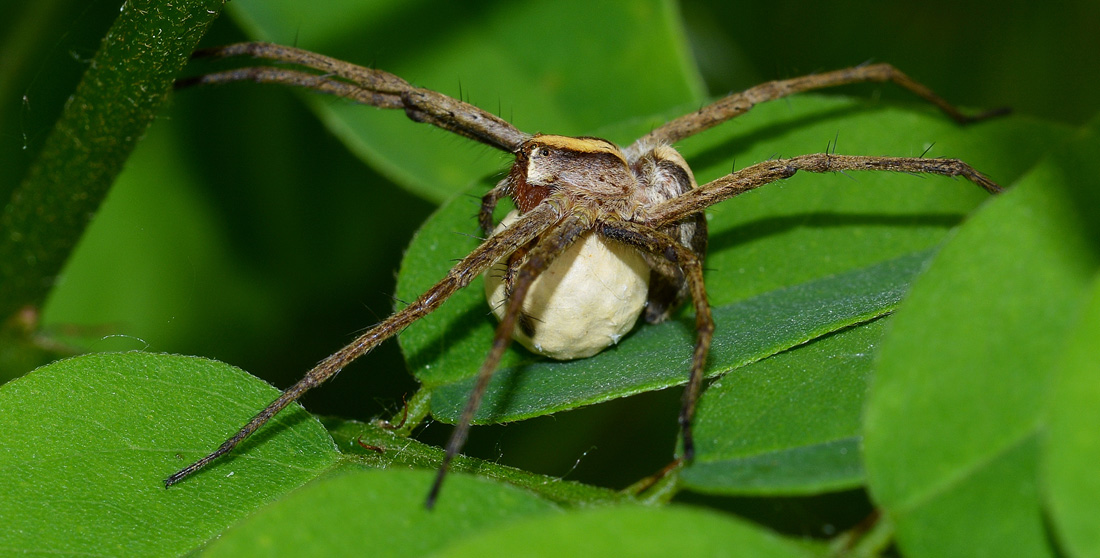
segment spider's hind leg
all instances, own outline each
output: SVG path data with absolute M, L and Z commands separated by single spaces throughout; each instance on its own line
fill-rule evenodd
M 670 144 L 699 133 L 746 113 L 758 104 L 783 98 L 794 94 L 843 85 L 859 83 L 891 82 L 909 91 L 936 107 L 943 113 L 959 124 L 968 124 L 1007 114 L 1009 109 L 999 108 L 972 115 L 964 113 L 937 95 L 929 88 L 914 80 L 891 65 L 882 63 L 859 66 L 793 78 L 771 81 L 757 85 L 741 92 L 731 94 L 710 104 L 667 123 L 639 139 L 630 147 L 650 145 Z
M 586 233 L 592 230 L 593 217 L 582 211 L 571 215 L 547 231 L 529 251 L 524 262 L 515 278 L 505 312 L 498 325 L 491 348 L 476 377 L 476 381 L 461 415 L 446 445 L 446 452 L 426 501 L 426 507 L 430 509 L 434 506 L 451 461 L 461 450 L 469 434 L 469 430 L 491 378 L 511 341 L 516 324 L 520 320 L 523 302 L 536 278 L 559 256 Z M 546 201 L 535 209 L 549 208 L 553 203 Z
M 694 442 L 692 432 L 692 421 L 704 377 L 705 366 L 714 331 L 714 324 L 707 298 L 703 275 L 703 260 L 690 248 L 668 234 L 637 223 L 626 221 L 616 221 L 602 224 L 596 231 L 604 237 L 637 247 L 654 258 L 676 267 L 681 271 L 684 282 L 692 298 L 696 313 L 697 340 L 694 348 L 688 384 L 685 388 L 679 420 L 682 435 L 684 460 L 690 462 L 694 456 Z

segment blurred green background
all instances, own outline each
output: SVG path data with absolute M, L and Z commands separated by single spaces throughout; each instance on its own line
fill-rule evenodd
M 208 356 L 240 367 L 284 387 L 354 334 L 391 312 L 394 277 L 405 244 L 436 205 L 394 184 L 358 159 L 319 122 L 297 93 L 273 87 L 243 85 L 177 93 L 141 144 L 76 252 L 43 311 L 43 330 L 51 337 L 90 351 L 139 349 Z M 1021 114 L 1077 125 L 1094 116 L 1100 104 L 1100 6 L 1093 0 L 1046 4 L 1015 2 L 932 2 L 919 5 L 865 1 L 838 5 L 794 2 L 743 3 L 684 0 L 678 7 L 692 52 L 710 95 L 719 95 L 764 81 L 874 61 L 890 62 L 956 104 L 980 109 L 1008 105 Z M 8 199 L 117 12 L 118 2 L 46 0 L 17 3 L 0 24 L 0 199 Z M 667 462 L 675 436 L 678 393 L 651 394 L 510 426 L 485 428 L 472 441 L 469 452 L 546 473 L 618 486 L 652 472 Z M 369 19 L 369 29 L 357 28 L 368 57 L 354 60 L 390 70 L 416 59 L 437 57 L 445 36 L 471 35 L 470 48 L 479 48 L 476 34 L 484 19 L 507 22 L 508 2 L 445 8 L 427 1 L 390 4 L 320 0 L 291 7 L 295 26 L 275 41 L 310 46 L 310 37 Z M 399 412 L 402 398 L 416 390 L 395 345 L 390 342 L 303 401 L 311 412 L 363 419 Z M 472 83 L 457 71 L 448 94 L 457 95 L 459 86 L 482 94 L 474 100 L 521 122 L 530 116 L 511 113 L 509 98 L 495 98 L 494 83 Z M 507 161 L 492 150 L 449 137 L 444 142 L 480 167 L 503 168 Z M 249 39 L 231 17 L 221 18 L 203 43 L 213 45 Z M 5 362 L 0 378 L 14 378 L 52 355 L 23 351 Z M 907 94 L 887 85 L 847 87 L 838 93 L 912 101 Z M 345 55 L 336 44 L 327 54 Z

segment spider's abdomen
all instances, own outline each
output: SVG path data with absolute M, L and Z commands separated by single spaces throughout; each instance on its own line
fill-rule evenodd
M 650 272 L 640 253 L 631 247 L 591 234 L 575 243 L 549 266 L 534 282 L 522 306 L 522 315 L 512 337 L 533 352 L 560 360 L 582 358 L 594 355 L 613 344 L 630 331 L 646 304 Z M 507 262 L 500 262 L 485 274 L 486 295 L 493 312 L 500 318 L 504 310 L 507 293 Z M 498 230 L 508 225 L 518 217 L 518 212 L 512 212 L 502 222 Z

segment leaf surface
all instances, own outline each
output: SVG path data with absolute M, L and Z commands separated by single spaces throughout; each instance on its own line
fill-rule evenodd
M 799 349 L 786 352 L 742 368 L 711 384 L 700 400 L 695 422 L 696 460 L 679 473 L 683 485 L 695 491 L 718 494 L 812 494 L 858 487 L 863 482 L 861 414 L 872 373 L 874 353 L 888 326 L 885 318 L 820 338 Z
M 684 506 L 673 506 L 665 508 L 629 507 L 604 508 L 559 515 L 547 514 L 522 520 L 456 543 L 438 554 L 449 557 L 475 557 L 499 554 L 504 555 L 544 556 L 583 555 L 655 557 L 671 556 L 727 556 L 790 557 L 811 556 L 815 554 L 766 530 L 734 518 L 708 511 Z
M 1044 427 L 1043 396 L 1062 357 L 1061 353 L 1100 259 L 1100 191 L 1097 135 L 1091 130 L 1059 147 L 1019 181 L 1015 188 L 980 210 L 942 250 L 895 317 L 889 338 L 884 342 L 865 424 L 867 471 L 873 497 L 896 522 L 901 549 L 911 556 L 940 556 L 982 549 L 990 555 L 1054 555 L 1040 509 L 1038 459 Z
M 361 555 L 403 557 L 422 556 L 496 525 L 509 523 L 531 516 L 560 514 L 554 506 L 524 491 L 487 480 L 456 474 L 447 479 L 445 495 L 431 511 L 424 507 L 424 500 L 434 475 L 432 471 L 388 470 L 345 470 L 314 483 L 284 498 L 231 529 L 204 552 L 202 556 L 344 556 Z
M 41 305 L 65 262 L 135 146 L 153 120 L 171 88 L 172 81 L 211 22 L 219 14 L 223 3 L 217 0 L 188 0 L 169 4 L 153 3 L 123 3 L 119 16 L 107 34 L 37 156 L 0 214 L 0 278 L 0 318 L 6 318 L 22 307 Z
M 296 406 L 284 411 L 231 455 L 166 491 L 162 479 L 204 454 L 279 394 L 274 388 L 228 365 L 198 358 L 141 353 L 93 354 L 54 363 L 0 387 L 0 504 L 0 516 L 5 517 L 6 527 L 0 534 L 0 549 L 5 553 L 176 556 L 217 535 L 229 525 L 330 468 L 339 455 L 320 423 Z
M 1097 344 L 1100 339 L 1100 281 L 1094 280 L 1089 302 L 1083 307 L 1079 320 L 1069 334 L 1058 370 L 1045 405 L 1049 423 L 1048 436 L 1043 447 L 1044 493 L 1051 512 L 1050 517 L 1060 540 L 1072 556 L 1100 556 L 1100 532 L 1096 528 L 1095 518 L 1100 517 L 1100 477 L 1095 464 L 1100 463 L 1100 442 L 1095 435 L 1100 429 L 1100 362 L 1097 358 Z

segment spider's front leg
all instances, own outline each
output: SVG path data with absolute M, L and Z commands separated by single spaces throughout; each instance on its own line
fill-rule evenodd
M 933 174 L 945 176 L 962 176 L 991 193 L 1003 191 L 1001 187 L 962 161 L 951 159 L 926 159 L 922 158 L 849 156 L 821 153 L 763 162 L 685 192 L 679 196 L 659 203 L 649 208 L 649 213 L 637 221 L 611 221 L 602 224 L 597 230 L 600 235 L 636 247 L 655 258 L 663 258 L 681 270 L 695 307 L 698 335 L 693 356 L 689 383 L 685 389 L 680 417 L 685 460 L 690 461 L 695 454 L 691 428 L 695 407 L 704 378 L 705 366 L 714 328 L 703 279 L 702 258 L 688 246 L 662 231 L 676 230 L 676 226 L 696 218 L 709 206 L 752 189 L 790 177 L 800 170 L 818 173 L 852 170 L 870 170 Z
M 418 122 L 427 123 L 511 153 L 531 137 L 501 118 L 463 101 L 426 89 L 414 87 L 404 80 L 388 72 L 364 67 L 298 48 L 262 42 L 245 42 L 195 51 L 192 58 L 227 58 L 246 57 L 300 66 L 304 69 L 269 66 L 252 66 L 211 73 L 178 80 L 175 85 L 176 89 L 198 85 L 219 84 L 240 81 L 280 84 L 301 87 L 346 98 L 356 102 L 388 109 L 403 109 L 409 118 Z

